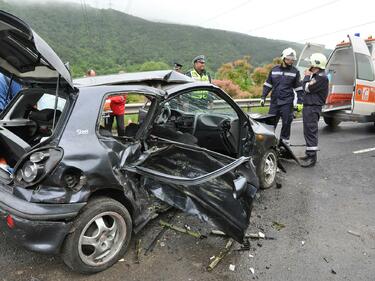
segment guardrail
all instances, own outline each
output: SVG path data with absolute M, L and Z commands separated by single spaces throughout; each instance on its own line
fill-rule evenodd
M 245 112 L 249 111 L 250 108 L 259 107 L 259 104 L 261 99 L 259 98 L 255 98 L 251 99 L 236 99 L 234 100 Z M 143 103 L 129 103 L 131 104 L 126 104 L 125 110 L 125 114 L 127 115 L 132 114 L 137 114 L 139 111 L 139 109 L 143 108 L 145 104 Z M 227 103 L 223 100 L 214 100 L 213 110 L 225 108 L 226 107 L 221 105 L 226 104 Z M 270 99 L 266 99 L 266 103 L 265 106 L 269 106 Z

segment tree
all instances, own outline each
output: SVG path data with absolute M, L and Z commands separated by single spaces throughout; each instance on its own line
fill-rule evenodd
M 223 64 L 218 70 L 218 79 L 223 80 L 230 80 L 239 86 L 241 90 L 245 91 L 249 90 L 249 89 L 252 84 L 252 82 L 250 78 L 250 74 L 253 68 L 250 62 L 250 56 L 244 56 L 243 58 L 235 61 Z

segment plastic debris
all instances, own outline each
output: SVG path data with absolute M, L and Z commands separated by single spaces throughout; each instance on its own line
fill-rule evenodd
M 254 255 L 250 254 L 249 255 L 250 258 L 254 258 Z
M 235 265 L 234 264 L 230 264 L 229 266 L 229 270 L 234 271 L 235 271 Z
M 118 261 L 120 262 L 124 262 L 126 260 L 123 258 Z
M 273 237 L 267 236 L 263 233 L 261 232 L 257 232 L 259 233 L 250 233 L 245 235 L 245 238 L 256 239 L 274 240 L 277 240 Z M 211 233 L 209 234 L 220 236 L 228 236 L 225 233 L 219 230 L 211 230 Z
M 258 233 L 259 238 L 265 239 L 265 234 L 261 232 Z
M 230 251 L 231 248 L 233 244 L 233 239 L 229 239 L 227 242 L 225 247 L 215 258 L 208 266 L 207 269 L 208 271 L 212 271 L 220 262 Z
M 135 263 L 139 264 L 140 262 L 140 256 L 142 248 L 141 247 L 141 239 L 139 239 L 136 241 L 135 248 Z
M 360 233 L 352 231 L 353 230 L 348 230 L 347 232 L 352 235 L 359 237 L 361 236 Z
M 160 246 L 163 247 L 165 247 L 165 242 L 160 242 Z
M 209 260 L 213 260 L 215 257 L 215 256 L 213 256 L 209 258 L 211 259 Z
M 254 276 L 255 272 L 254 268 L 250 267 L 249 269 Z
M 202 239 L 207 237 L 201 234 L 201 233 L 190 230 L 185 228 L 179 227 L 169 223 L 162 220 L 160 220 L 159 223 L 162 226 L 176 231 L 182 233 L 187 234 L 194 237 L 195 238 L 197 238 Z
M 306 245 L 305 244 L 305 241 L 301 241 L 302 246 Z
M 285 225 L 281 223 L 274 221 L 272 223 L 272 227 L 278 231 L 283 230 L 281 229 L 285 228 Z

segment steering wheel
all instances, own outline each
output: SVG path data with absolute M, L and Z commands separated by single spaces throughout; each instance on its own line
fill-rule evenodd
M 168 103 L 165 103 L 162 109 L 160 114 L 156 120 L 156 123 L 159 124 L 165 124 L 167 122 L 171 115 L 171 109 Z

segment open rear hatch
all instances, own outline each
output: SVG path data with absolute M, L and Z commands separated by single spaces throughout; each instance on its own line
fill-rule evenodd
M 159 199 L 183 211 L 196 216 L 205 221 L 209 221 L 234 239 L 242 243 L 247 228 L 249 223 L 253 200 L 258 186 L 258 180 L 247 156 L 235 159 L 201 148 L 174 143 L 145 154 L 140 161 L 131 165 L 125 165 L 124 169 L 141 175 L 143 179 L 143 185 Z
M 34 31 L 24 22 L 20 19 L 4 11 L 0 11 L 0 70 L 8 76 L 18 80 L 21 84 L 28 83 L 36 83 L 56 85 L 59 76 L 61 77 L 60 84 L 66 84 L 73 89 L 72 79 L 68 69 L 48 44 Z

